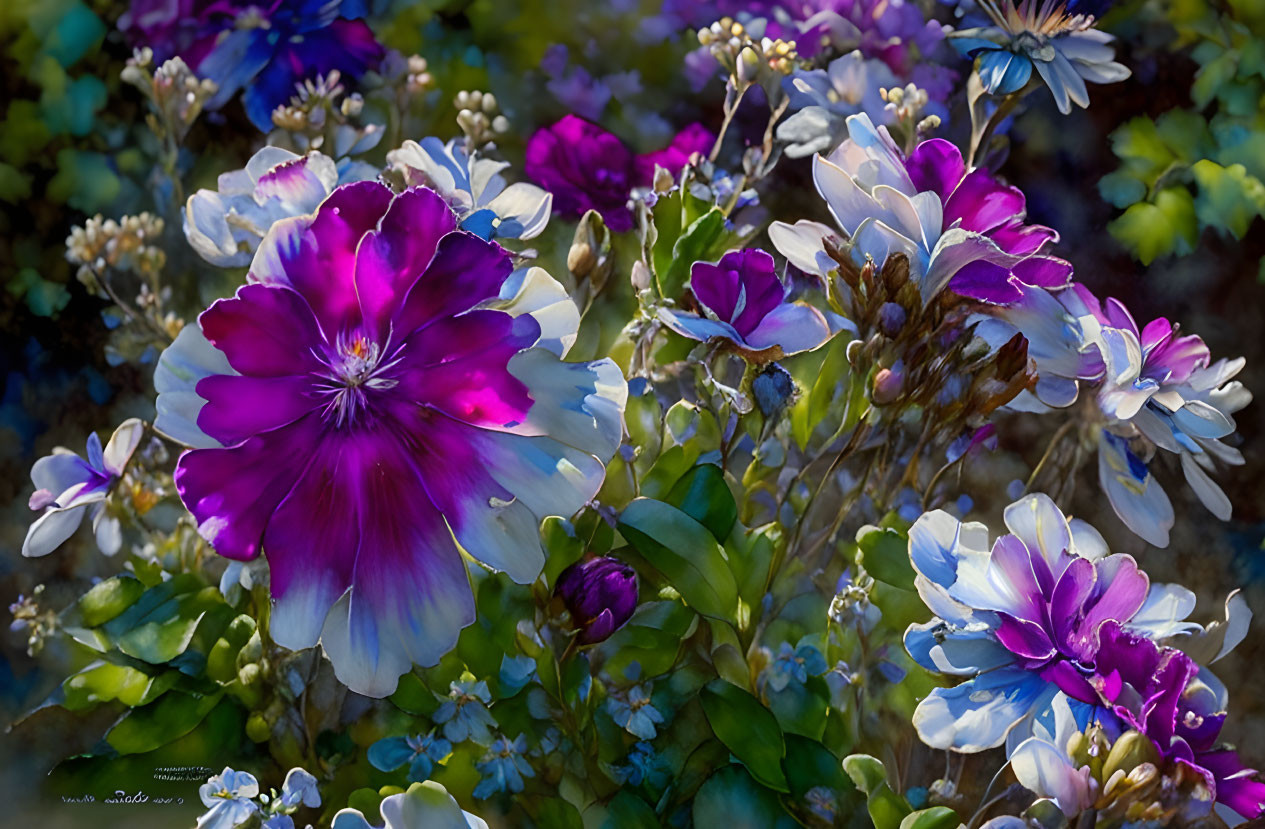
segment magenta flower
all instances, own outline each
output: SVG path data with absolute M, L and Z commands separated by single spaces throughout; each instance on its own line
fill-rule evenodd
M 526 149 L 525 171 L 530 178 L 552 193 L 554 210 L 559 213 L 579 216 L 591 209 L 597 211 L 612 231 L 625 232 L 633 228 L 633 217 L 627 204 L 633 187 L 651 185 L 656 162 L 675 175 L 685 166 L 691 153 L 708 151 L 715 137 L 699 124 L 692 124 L 675 137 L 668 148 L 638 157 L 633 154 L 619 137 L 575 115 L 568 115 L 551 126 L 539 129 L 529 139 Z
M 1109 621 L 1099 632 L 1098 666 L 1105 679 L 1100 685 L 1103 702 L 1126 726 L 1148 736 L 1164 760 L 1184 765 L 1202 777 L 1217 803 L 1227 806 L 1249 820 L 1265 815 L 1265 784 L 1255 779 L 1256 769 L 1246 768 L 1235 750 L 1217 744 L 1226 715 L 1223 696 L 1199 679 L 1200 668 L 1188 655 L 1174 648 L 1163 647 L 1148 638 L 1123 630 L 1119 624 Z
M 571 565 L 560 574 L 554 590 L 569 611 L 580 644 L 594 644 L 605 640 L 630 619 L 637 605 L 638 591 L 636 573 L 631 567 L 616 558 L 605 556 L 595 556 Z
M 656 166 L 665 168 L 675 176 L 687 165 L 692 155 L 698 153 L 705 157 L 711 150 L 716 138 L 715 134 L 698 122 L 689 125 L 680 131 L 665 149 L 641 155 L 636 162 L 637 172 L 636 179 L 638 184 L 645 185 L 652 183 Z
M 474 607 L 461 550 L 522 584 L 535 579 L 544 561 L 538 525 L 544 515 L 570 515 L 595 494 L 622 433 L 623 377 L 613 362 L 560 362 L 578 315 L 558 313 L 557 284 L 539 269 L 514 273 L 506 251 L 457 228 L 457 219 L 439 195 L 418 187 L 396 195 L 379 182 L 358 182 L 335 189 L 313 214 L 278 221 L 258 248 L 247 283 L 234 297 L 216 302 L 164 354 L 154 381 L 160 393 L 158 428 L 197 447 L 180 458 L 175 484 L 205 538 L 225 557 L 247 561 L 266 551 L 271 573 L 271 634 L 278 643 L 297 650 L 321 642 L 340 680 L 359 693 L 385 697 L 413 664 L 433 664 L 455 644 L 459 630 L 474 619 Z
M 829 339 L 831 332 L 823 313 L 803 302 L 786 302 L 786 288 L 776 274 L 773 257 L 759 248 L 727 252 L 717 263 L 697 262 L 692 266 L 690 285 L 702 313 L 691 313 L 674 309 L 661 309 L 660 318 L 668 327 L 685 337 L 704 342 L 717 338 L 728 341 L 745 355 L 764 361 L 816 348 Z

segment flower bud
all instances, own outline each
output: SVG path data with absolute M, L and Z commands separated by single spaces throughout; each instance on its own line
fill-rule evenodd
M 1125 733 L 1114 742 L 1103 764 L 1102 777 L 1109 779 L 1118 770 L 1129 773 L 1144 763 L 1158 763 L 1160 758 L 1151 739 L 1138 731 L 1132 730 Z
M 903 383 L 903 367 L 899 361 L 891 368 L 884 368 L 876 372 L 873 381 L 873 403 L 880 405 L 884 405 L 894 402 L 901 394 Z
M 739 81 L 749 84 L 754 82 L 758 77 L 760 69 L 760 57 L 751 46 L 745 46 L 739 54 L 736 64 L 736 73 Z
M 878 327 L 883 334 L 896 339 L 907 318 L 906 310 L 900 305 L 893 302 L 887 302 L 880 307 L 878 315 Z
M 559 577 L 555 587 L 555 595 L 559 596 L 570 613 L 580 644 L 593 644 L 603 641 L 626 623 L 637 605 L 638 593 L 636 574 L 628 565 L 612 557 L 600 556 L 585 559 L 565 569 Z

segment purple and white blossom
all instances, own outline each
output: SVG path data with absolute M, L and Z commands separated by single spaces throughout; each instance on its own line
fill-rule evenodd
M 514 272 L 509 255 L 496 245 L 457 229 L 456 216 L 434 191 L 415 187 L 397 195 L 375 181 L 339 186 L 312 214 L 276 222 L 256 253 L 246 287 L 214 305 L 163 354 L 156 376 L 160 430 L 196 448 L 179 459 L 175 482 L 202 535 L 225 557 L 247 561 L 266 551 L 271 573 L 272 637 L 295 650 L 321 642 L 341 681 L 361 693 L 384 697 L 413 664 L 432 664 L 455 644 L 458 631 L 475 618 L 468 576 L 458 548 L 522 584 L 536 579 L 544 559 L 538 526 L 545 515 L 571 515 L 595 494 L 621 435 L 626 384 L 614 362 L 562 363 L 578 314 L 556 314 L 557 292 L 534 296 L 548 275 Z
M 787 289 L 777 275 L 773 257 L 765 251 L 752 248 L 725 253 L 717 263 L 697 262 L 691 268 L 690 286 L 701 313 L 692 313 L 674 308 L 661 308 L 659 318 L 672 330 L 688 338 L 704 342 L 718 339 L 727 342 L 744 355 L 760 362 L 817 348 L 831 338 L 830 326 L 822 312 L 804 302 L 787 302 Z
M 44 512 L 29 528 L 22 546 L 22 556 L 39 557 L 50 553 L 71 537 L 85 517 L 90 518 L 98 547 L 106 556 L 116 554 L 123 543 L 119 519 L 109 514 L 106 507 L 106 498 L 125 470 L 144 433 L 144 424 L 133 417 L 120 424 L 104 447 L 95 432 L 87 440 L 86 459 L 63 447 L 56 447 L 52 454 L 39 459 L 32 467 L 31 478 L 36 489 L 29 499 L 29 509 Z
M 917 707 L 913 720 L 921 738 L 931 747 L 973 752 L 1001 745 L 1013 731 L 1012 745 L 1030 733 L 1033 719 L 1043 713 L 1059 695 L 1067 696 L 1079 722 L 1097 701 L 1101 678 L 1094 670 L 1099 628 L 1108 621 L 1127 623 L 1142 606 L 1147 596 L 1148 580 L 1131 556 L 1109 554 L 1099 533 L 1080 520 L 1068 520 L 1046 495 L 1027 496 L 1005 509 L 1005 522 L 1011 534 L 1000 536 L 988 551 L 988 530 L 983 524 L 961 522 L 941 510 L 924 514 L 910 530 L 910 555 L 917 591 L 937 618 L 906 630 L 905 645 L 913 659 L 928 670 L 970 678 L 953 688 L 936 688 Z
M 184 233 L 190 245 L 204 260 L 219 267 L 232 268 L 248 266 L 257 248 L 273 224 L 282 219 L 310 213 L 340 184 L 373 177 L 358 166 L 348 166 L 343 176 L 332 159 L 318 152 L 300 156 L 279 147 L 265 146 L 254 154 L 243 169 L 221 174 L 218 179 L 218 190 L 201 189 L 189 197 L 184 212 Z
M 1057 241 L 1059 235 L 1049 227 L 1025 224 L 1026 207 L 1023 192 L 999 183 L 988 170 L 967 168 L 958 148 L 939 138 L 922 142 L 906 159 L 883 126 L 876 127 L 865 113 L 847 117 L 849 137 L 827 157 L 813 156 L 813 175 L 818 192 L 824 198 L 858 265 L 869 259 L 881 264 L 890 254 L 905 254 L 925 305 L 946 289 L 988 304 L 1005 305 L 1023 298 L 1025 285 L 1059 289 L 1071 282 L 1071 264 L 1042 252 L 1046 245 Z M 817 222 L 801 221 L 793 225 L 775 221 L 768 232 L 776 247 L 799 269 L 824 276 L 837 266 L 825 253 L 825 239 L 835 235 L 831 229 Z

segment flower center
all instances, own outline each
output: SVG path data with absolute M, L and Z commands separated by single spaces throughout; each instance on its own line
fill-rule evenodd
M 355 421 L 368 405 L 370 391 L 393 388 L 399 381 L 385 375 L 399 360 L 382 361 L 381 346 L 362 335 L 340 336 L 334 349 L 318 357 L 326 367 L 327 373 L 322 375 L 316 387 L 317 391 L 326 398 L 323 414 L 326 420 L 339 427 Z

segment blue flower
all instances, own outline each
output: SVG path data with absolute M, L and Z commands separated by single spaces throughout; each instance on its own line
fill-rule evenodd
M 443 702 L 432 717 L 435 723 L 443 725 L 444 737 L 452 743 L 459 743 L 469 739 L 480 745 L 486 745 L 492 740 L 490 729 L 497 725 L 486 706 L 492 699 L 485 680 L 474 681 L 455 681 L 450 684 L 449 699 Z
M 280 802 L 284 808 L 296 808 L 301 805 L 313 808 L 320 806 L 321 800 L 316 778 L 303 768 L 295 767 L 288 772 L 283 784 Z
M 624 764 L 611 767 L 613 779 L 622 785 L 638 786 L 644 782 L 652 787 L 656 788 L 666 783 L 668 768 L 649 742 L 641 741 L 635 744 L 627 756 Z
M 952 34 L 949 39 L 960 54 L 978 59 L 977 71 L 984 88 L 991 94 L 1005 95 L 1017 92 L 1028 84 L 1034 68 L 1051 91 L 1060 111 L 1069 114 L 1073 103 L 1086 108 L 1089 102 L 1085 81 L 1104 84 L 1122 81 L 1131 75 L 1129 69 L 1113 60 L 1112 36 L 1092 28 L 1094 17 L 1071 12 L 1066 5 L 1033 0 L 981 0 L 980 5 L 988 14 L 995 26 L 962 30 Z
M 524 787 L 523 777 L 535 777 L 534 772 L 524 755 L 526 751 L 525 737 L 520 734 L 513 742 L 504 736 L 499 737 L 476 767 L 482 778 L 471 794 L 478 799 L 486 799 L 494 794 L 509 792 L 517 793 L 522 791 Z
M 200 799 L 209 810 L 196 820 L 198 829 L 232 829 L 250 818 L 259 808 L 253 799 L 259 794 L 259 784 L 254 776 L 246 772 L 241 772 L 225 767 L 221 774 L 213 776 L 199 788 Z
M 629 689 L 625 697 L 614 692 L 607 700 L 607 709 L 614 722 L 634 736 L 644 740 L 652 740 L 656 735 L 656 725 L 664 722 L 663 716 L 651 705 L 648 691 L 640 684 Z
M 144 424 L 134 417 L 119 425 L 104 448 L 95 432 L 87 440 L 87 460 L 59 446 L 52 454 L 36 461 L 30 475 L 36 488 L 29 501 L 30 509 L 45 511 L 29 528 L 21 553 L 29 558 L 47 555 L 67 540 L 80 525 L 84 517 L 90 517 L 98 546 L 105 555 L 112 555 L 120 549 L 122 541 L 119 520 L 107 514 L 105 501 L 111 489 L 123 473 L 144 432 Z
M 408 779 L 413 782 L 420 782 L 429 778 L 433 770 L 434 764 L 441 761 L 452 752 L 452 744 L 448 740 L 437 736 L 433 730 L 427 734 L 387 738 L 377 741 L 368 749 L 368 759 L 373 766 L 383 771 L 393 771 L 404 765 L 409 765 Z
M 225 26 L 213 49 L 197 64 L 196 73 L 217 83 L 218 92 L 207 104 L 210 109 L 222 107 L 241 89 L 247 116 L 261 131 L 272 129 L 272 110 L 288 102 L 299 82 L 334 71 L 357 79 L 382 58 L 384 51 L 362 19 L 366 10 L 364 0 L 274 0 L 266 8 L 251 5 L 241 11 Z
M 810 676 L 818 676 L 826 672 L 827 666 L 825 658 L 819 650 L 811 644 L 803 643 L 793 650 L 789 643 L 783 642 L 780 647 L 779 654 L 767 670 L 769 686 L 775 691 L 782 691 L 793 681 L 802 686 Z

